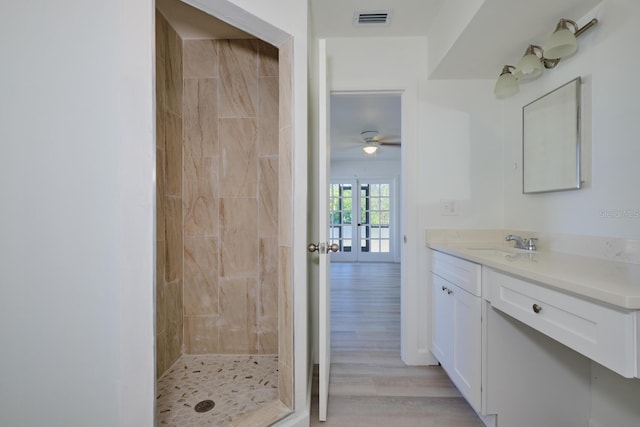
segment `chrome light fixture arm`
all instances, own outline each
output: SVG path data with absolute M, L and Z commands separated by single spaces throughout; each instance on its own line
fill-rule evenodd
M 575 33 L 576 38 L 594 26 L 598 23 L 598 19 L 594 18 L 591 20 L 582 27 L 576 30 Z M 576 27 L 577 29 L 577 24 Z
M 577 37 L 584 33 L 598 23 L 598 19 L 594 18 L 587 23 L 582 27 L 579 27 L 575 21 L 568 19 L 563 18 L 559 22 L 556 28 L 556 31 L 560 29 L 568 28 L 566 24 L 573 26 L 573 31 L 575 36 Z

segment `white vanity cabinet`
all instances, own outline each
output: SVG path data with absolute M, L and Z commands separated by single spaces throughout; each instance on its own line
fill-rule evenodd
M 531 327 L 626 378 L 637 378 L 636 339 L 636 312 L 618 309 L 561 292 L 487 268 L 484 278 L 492 306 Z
M 487 426 L 518 427 L 560 426 L 567 427 L 640 427 L 640 269 L 640 265 L 560 253 L 526 253 L 484 246 L 464 247 L 430 243 L 432 251 L 432 351 L 456 385 Z
M 447 373 L 452 381 L 475 410 L 480 412 L 481 404 L 481 336 L 481 309 L 482 305 L 480 280 L 481 276 L 481 266 L 440 252 L 433 252 L 432 262 L 433 316 L 432 351 Z

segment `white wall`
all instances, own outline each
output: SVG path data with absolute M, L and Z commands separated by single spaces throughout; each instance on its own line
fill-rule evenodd
M 2 102 L 0 121 L 0 266 L 2 272 L 0 306 L 0 425 L 99 426 L 129 425 L 152 426 L 154 398 L 153 333 L 154 128 L 153 99 L 153 1 L 55 1 L 3 2 L 0 8 L 0 55 L 4 58 L 0 83 Z
M 640 133 L 639 107 L 640 87 L 628 71 L 640 67 L 640 57 L 637 53 L 636 41 L 640 39 L 640 29 L 633 18 L 640 15 L 640 3 L 634 0 L 604 0 L 597 8 L 577 22 L 583 23 L 594 17 L 599 18 L 599 23 L 579 39 L 579 50 L 574 56 L 562 60 L 557 67 L 531 83 L 521 85 L 520 93 L 504 102 L 505 128 L 505 153 L 504 162 L 505 184 L 505 227 L 510 228 L 569 234 L 607 236 L 634 239 L 640 238 L 640 193 L 637 188 L 640 178 L 640 145 L 637 140 Z M 583 142 L 587 153 L 584 174 L 586 181 L 583 189 L 566 192 L 530 195 L 522 195 L 521 169 L 513 170 L 514 163 L 520 165 L 522 153 L 521 126 L 521 107 L 576 76 L 583 77 Z M 637 398 L 640 385 L 639 379 L 626 379 L 592 362 L 591 395 L 591 426 L 596 427 L 611 425 L 622 426 L 636 426 L 640 415 Z
M 493 82 L 486 80 L 456 80 L 440 81 L 427 81 L 421 88 L 419 157 L 420 165 L 417 176 L 420 186 L 418 206 L 420 211 L 421 228 L 499 228 L 503 222 L 503 185 L 502 158 L 503 120 L 501 107 L 493 98 Z M 441 216 L 440 211 L 440 199 L 457 199 L 459 212 L 457 216 Z
M 403 89 L 410 95 L 403 106 L 404 117 L 402 178 L 405 203 L 402 234 L 407 234 L 408 242 L 404 246 L 403 279 L 407 285 L 402 298 L 408 305 L 402 308 L 408 318 L 402 329 L 409 344 L 402 350 L 405 363 L 420 364 L 431 361 L 428 355 L 429 329 L 429 285 L 423 278 L 428 277 L 427 256 L 424 238 L 424 229 L 430 227 L 439 228 L 498 227 L 503 223 L 502 148 L 503 117 L 501 105 L 493 100 L 492 81 L 427 81 L 427 40 L 422 37 L 406 38 L 350 38 L 328 39 L 331 85 L 334 90 Z M 441 217 L 439 205 L 441 198 L 453 198 L 459 201 L 459 215 L 454 217 Z
M 428 55 L 429 65 L 428 69 L 430 77 L 436 71 L 437 67 L 454 45 L 460 35 L 470 23 L 485 1 L 486 0 L 446 0 L 438 12 L 438 15 L 428 33 Z
M 630 238 L 640 239 L 640 193 L 636 187 L 640 180 L 638 161 L 640 157 L 638 106 L 640 88 L 629 71 L 640 67 L 640 56 L 636 55 L 640 29 L 632 17 L 640 16 L 640 3 L 634 0 L 605 0 L 593 11 L 577 22 L 583 23 L 595 16 L 600 21 L 596 26 L 579 38 L 579 51 L 574 56 L 562 60 L 554 70 L 546 71 L 542 77 L 530 83 L 522 84 L 520 93 L 504 102 L 505 120 L 505 227 L 550 232 Z M 583 77 L 583 135 L 587 150 L 586 179 L 584 190 L 534 195 L 522 195 L 521 169 L 513 170 L 514 163 L 521 164 L 521 109 L 524 105 L 577 76 Z M 624 216 L 624 211 L 631 212 L 632 216 Z
M 107 2 L 68 0 L 53 3 L 35 0 L 27 2 L 3 2 L 0 6 L 0 55 L 6 60 L 2 67 L 0 126 L 0 270 L 3 274 L 0 304 L 0 403 L 0 425 L 94 426 L 152 426 L 154 413 L 154 350 L 153 311 L 155 155 L 154 126 L 154 4 L 153 0 Z M 274 25 L 294 38 L 294 192 L 294 205 L 306 204 L 307 78 L 307 3 L 294 0 L 215 2 L 238 21 L 256 23 L 255 15 L 261 18 L 265 32 Z M 295 312 L 296 354 L 296 408 L 307 415 L 307 300 L 305 263 L 294 259 L 295 307 L 303 307 Z M 296 212 L 294 219 L 294 257 L 306 256 L 306 212 Z
M 485 80 L 429 80 L 422 85 L 420 90 L 419 167 L 415 176 L 419 184 L 416 205 L 419 219 L 417 229 L 424 236 L 424 230 L 430 228 L 501 228 L 504 219 L 503 210 L 503 176 L 502 165 L 503 117 L 501 107 L 493 98 L 493 82 Z M 423 239 L 418 249 L 419 262 L 417 277 L 425 278 L 418 289 L 417 300 L 422 301 L 431 301 L 431 291 L 429 268 L 430 262 L 430 253 Z M 429 348 L 431 339 L 430 323 L 431 317 L 430 309 L 420 313 L 418 320 L 420 325 L 430 325 L 420 330 L 419 348 Z M 452 199 L 458 202 L 458 216 L 442 216 L 440 209 L 441 199 Z
M 379 160 L 375 158 L 361 160 L 337 160 L 331 161 L 331 173 L 332 177 L 352 177 L 356 176 L 361 177 L 390 177 L 399 176 L 401 172 L 401 162 L 398 160 Z

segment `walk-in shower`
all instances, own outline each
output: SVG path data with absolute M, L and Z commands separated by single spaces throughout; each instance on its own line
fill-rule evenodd
M 236 30 L 234 39 L 184 35 L 185 15 L 209 20 L 207 26 L 226 25 L 178 0 L 158 0 L 156 18 L 156 176 L 157 186 L 156 363 L 157 367 L 156 420 L 157 425 L 196 426 L 241 425 L 254 411 L 267 408 L 269 413 L 263 419 L 273 421 L 290 411 L 292 396 L 290 241 L 290 138 L 282 138 L 283 130 L 290 131 L 289 121 L 280 119 L 281 111 L 290 111 L 288 104 L 280 101 L 282 81 L 281 62 L 287 46 L 278 48 Z

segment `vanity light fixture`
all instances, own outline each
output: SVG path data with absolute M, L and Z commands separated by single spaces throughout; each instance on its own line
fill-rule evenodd
M 374 141 L 367 141 L 363 146 L 363 152 L 369 155 L 372 155 L 376 153 L 378 149 L 378 144 Z
M 542 74 L 543 68 L 550 69 L 554 68 L 561 59 L 552 59 L 546 58 L 543 54 L 543 50 L 540 46 L 534 45 L 530 45 L 525 52 L 522 58 L 515 67 L 516 68 L 514 74 L 518 80 L 528 80 L 537 78 Z
M 569 56 L 577 51 L 578 46 L 576 38 L 583 33 L 598 23 L 597 19 L 593 19 L 586 24 L 581 29 L 574 21 L 567 19 L 561 19 L 557 25 L 556 29 L 546 42 L 544 48 L 545 56 L 550 59 L 558 59 Z M 569 28 L 572 27 L 573 31 Z
M 511 70 L 515 70 L 515 67 L 509 65 L 505 65 L 495 85 L 494 92 L 498 99 L 502 99 L 507 98 L 513 95 L 519 91 L 519 85 L 517 79 Z
M 523 56 L 517 64 L 515 68 L 514 76 L 520 80 L 532 79 L 538 77 L 542 74 L 542 48 L 535 45 L 530 45 Z
M 494 92 L 498 99 L 503 99 L 511 96 L 519 91 L 519 81 L 530 80 L 540 76 L 544 68 L 551 69 L 555 67 L 561 59 L 570 55 L 577 51 L 578 46 L 576 37 L 582 34 L 597 24 L 598 20 L 594 18 L 581 28 L 573 21 L 568 19 L 561 19 L 552 35 L 548 39 L 543 48 L 533 44 L 528 47 L 523 56 L 515 67 L 505 65 L 495 85 Z

